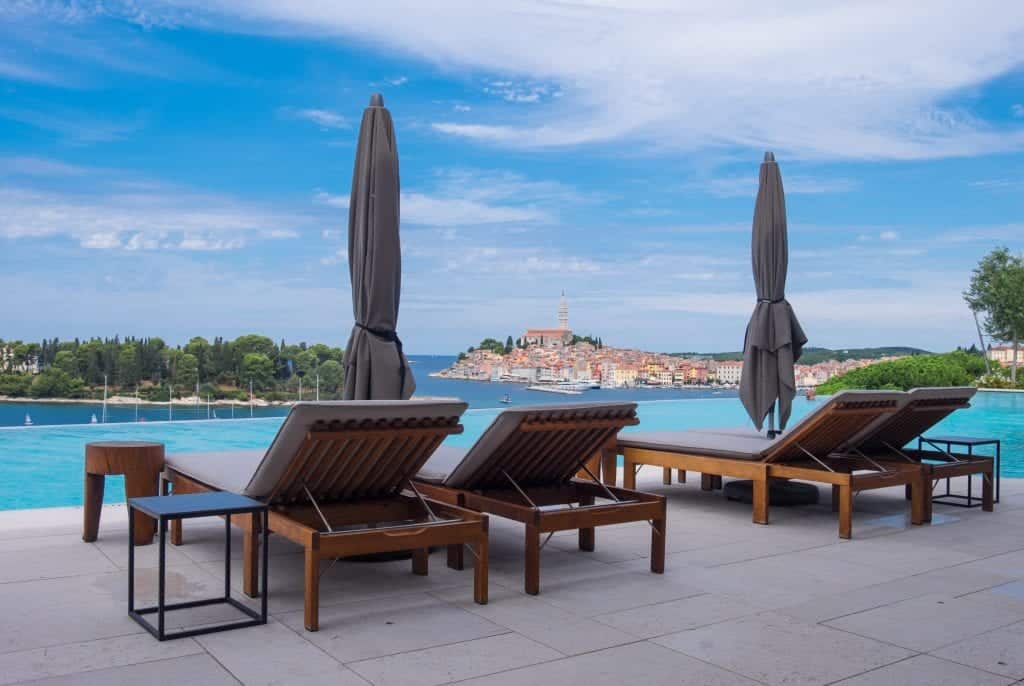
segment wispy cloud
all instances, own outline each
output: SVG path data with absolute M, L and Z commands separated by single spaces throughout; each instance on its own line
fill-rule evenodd
M 1019 178 L 1009 178 L 989 179 L 970 182 L 968 185 L 972 188 L 994 191 L 1009 191 L 1024 188 L 1024 177 Z
M 714 178 L 691 182 L 686 187 L 690 189 L 706 193 L 719 198 L 750 197 L 757 196 L 758 182 L 757 175 Z M 859 181 L 843 178 L 825 178 L 802 176 L 790 176 L 783 174 L 783 185 L 787 194 L 816 194 L 852 192 L 860 187 Z
M 519 83 L 508 80 L 495 80 L 490 82 L 482 89 L 485 93 L 497 96 L 507 102 L 516 103 L 538 103 L 549 97 L 553 98 L 562 96 L 562 91 L 547 84 L 541 83 Z
M 403 191 L 401 198 L 401 211 L 403 224 L 437 227 L 461 227 L 512 224 L 526 225 L 549 224 L 556 221 L 558 205 L 583 202 L 587 198 L 573 189 L 557 182 L 534 181 L 511 172 L 470 169 L 444 169 L 436 171 L 427 187 Z M 316 203 L 344 209 L 349 207 L 349 197 L 317 189 L 313 197 Z
M 307 121 L 311 122 L 324 129 L 346 129 L 351 127 L 346 118 L 340 114 L 330 110 L 317 108 L 300 108 L 284 107 L 279 109 L 280 115 L 287 118 Z
M 61 112 L 33 110 L 14 107 L 0 107 L 0 118 L 18 122 L 42 130 L 53 132 L 74 143 L 89 144 L 111 142 L 125 138 L 142 127 L 143 121 L 138 117 L 133 121 L 109 121 L 97 119 L 79 112 Z

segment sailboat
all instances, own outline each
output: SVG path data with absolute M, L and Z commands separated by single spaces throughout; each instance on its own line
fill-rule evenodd
M 93 413 L 90 420 L 90 424 L 96 424 L 99 422 L 95 413 Z
M 510 394 L 506 393 L 500 400 L 501 403 L 506 404 L 511 404 L 512 402 Z
M 24 422 L 25 426 L 31 426 L 33 425 L 33 421 L 28 413 L 26 413 Z

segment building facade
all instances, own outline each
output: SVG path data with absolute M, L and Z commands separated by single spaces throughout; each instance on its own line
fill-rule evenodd
M 1008 366 L 1012 365 L 1014 357 L 1014 351 L 1012 346 L 1002 345 L 989 347 L 988 356 L 990 360 L 1004 366 Z M 1024 348 L 1018 348 L 1016 355 L 1017 365 L 1024 365 Z

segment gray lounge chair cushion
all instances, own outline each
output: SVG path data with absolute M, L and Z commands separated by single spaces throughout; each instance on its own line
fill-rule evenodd
M 416 476 L 417 480 L 439 485 L 444 483 L 448 477 L 462 461 L 468 452 L 467 448 L 446 445 L 442 444 L 431 456 L 427 462 L 420 470 Z
M 334 401 L 315 403 L 298 403 L 293 405 L 270 446 L 255 463 L 237 458 L 237 453 L 214 453 L 214 455 L 234 455 L 230 458 L 215 458 L 210 461 L 217 465 L 200 469 L 208 478 L 217 478 L 218 484 L 199 479 L 208 485 L 256 498 L 266 498 L 272 493 L 296 456 L 310 428 L 318 423 L 387 419 L 407 419 L 439 417 L 460 417 L 468 406 L 465 402 L 449 399 L 416 399 L 395 401 Z M 199 468 L 191 459 L 187 459 L 194 473 Z M 174 456 L 180 465 L 185 456 Z
M 618 442 L 619 449 L 630 448 L 693 454 L 744 460 L 761 460 L 774 441 L 770 440 L 763 436 L 745 435 L 731 435 L 727 433 L 695 430 L 666 430 L 668 431 L 631 432 L 620 435 Z
M 502 411 L 494 420 L 454 467 L 449 469 L 450 463 L 455 457 L 455 452 L 447 451 L 442 456 L 438 456 L 439 462 L 428 461 L 425 474 L 421 469 L 421 476 L 424 480 L 443 471 L 448 473 L 442 484 L 452 488 L 473 488 L 477 479 L 490 464 L 495 454 L 516 431 L 528 416 L 548 415 L 557 420 L 561 414 L 570 418 L 582 415 L 609 415 L 635 412 L 636 404 L 628 402 L 591 402 L 587 403 L 565 403 L 519 407 Z M 566 456 L 572 458 L 581 456 Z
M 243 493 L 267 451 L 259 449 L 169 454 L 164 458 L 166 467 L 216 489 L 237 493 Z

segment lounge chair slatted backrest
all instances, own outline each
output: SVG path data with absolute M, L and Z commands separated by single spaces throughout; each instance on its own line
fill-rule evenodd
M 898 411 L 891 416 L 882 419 L 856 439 L 850 442 L 850 448 L 854 448 L 866 454 L 891 453 L 893 448 L 900 449 L 929 430 L 956 410 L 970 407 L 970 400 L 977 391 L 973 387 L 946 387 L 944 388 L 924 388 L 914 389 L 908 392 L 906 401 Z
M 410 401 L 350 401 L 330 403 L 300 403 L 293 407 L 245 490 L 245 494 L 277 504 L 308 500 L 307 490 L 320 502 L 385 497 L 397 494 L 423 465 L 446 437 L 463 431 L 460 418 L 467 406 L 461 401 L 414 400 Z
M 580 465 L 611 441 L 621 429 L 638 423 L 635 403 L 587 403 L 528 407 L 505 410 L 498 415 L 443 483 L 449 487 L 467 489 L 508 488 L 511 480 L 522 486 L 562 484 L 569 481 L 580 469 Z
M 777 439 L 773 445 L 762 453 L 764 462 L 782 462 L 809 459 L 808 453 L 818 458 L 823 458 L 834 452 L 851 438 L 878 420 L 879 416 L 890 414 L 898 410 L 906 395 L 900 391 L 843 391 L 833 396 L 823 405 L 805 416 Z

